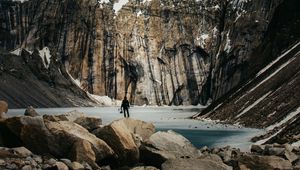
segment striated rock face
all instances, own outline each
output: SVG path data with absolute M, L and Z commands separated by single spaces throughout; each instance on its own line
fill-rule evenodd
M 263 62 L 264 58 L 259 58 L 266 54 L 275 55 L 277 50 L 282 50 L 281 54 L 278 54 L 273 61 L 263 68 L 251 79 L 247 80 L 243 85 L 238 88 L 233 90 L 230 94 L 224 96 L 210 106 L 197 116 L 229 122 L 230 123 L 237 123 L 248 127 L 261 128 L 266 128 L 267 134 L 254 138 L 253 141 L 260 143 L 294 143 L 299 141 L 300 125 L 299 127 L 300 116 L 299 118 L 300 108 L 299 102 L 300 98 L 300 94 L 299 90 L 300 86 L 300 44 L 299 40 L 300 36 L 299 32 L 300 24 L 299 18 L 300 14 L 299 10 L 294 6 L 300 2 L 292 0 L 286 1 L 279 5 L 273 17 L 262 46 L 254 53 L 258 55 L 251 60 Z M 288 47 L 284 47 L 289 43 L 293 43 Z M 271 58 L 266 57 L 264 63 Z M 273 52 L 271 52 L 270 46 Z
M 264 40 L 268 33 L 273 15 L 277 7 L 283 0 L 264 1 L 256 0 L 249 1 L 239 0 L 224 1 L 220 0 L 207 1 L 187 0 L 183 1 L 157 0 L 147 1 L 131 0 L 118 11 L 114 11 L 117 2 L 111 1 L 106 3 L 94 0 L 57 0 L 49 1 L 43 0 L 22 2 L 0 1 L 0 22 L 2 26 L 0 47 L 6 50 L 21 48 L 29 50 L 49 48 L 51 54 L 55 54 L 57 58 L 84 90 L 94 94 L 120 99 L 127 94 L 130 98 L 131 103 L 140 105 L 145 104 L 170 105 L 207 103 L 209 99 L 216 100 L 257 72 L 260 68 L 271 60 L 279 52 L 278 47 L 265 53 L 268 57 L 263 59 L 254 53 L 263 46 Z

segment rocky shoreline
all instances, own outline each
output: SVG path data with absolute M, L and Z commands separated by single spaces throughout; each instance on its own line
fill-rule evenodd
M 219 170 L 239 169 L 243 170 L 250 169 L 300 169 L 300 148 L 292 146 L 287 144 L 283 145 L 274 144 L 270 145 L 253 145 L 250 153 L 242 152 L 238 149 L 228 147 L 220 148 L 211 148 L 205 147 L 198 149 L 191 144 L 192 143 L 179 134 L 172 131 L 160 131 L 156 132 L 153 124 L 138 120 L 130 119 L 122 119 L 114 121 L 107 125 L 103 125 L 101 119 L 92 117 L 88 117 L 83 113 L 75 111 L 58 115 L 46 115 L 40 116 L 33 108 L 29 107 L 25 112 L 25 116 L 12 117 L 8 118 L 2 117 L 0 121 L 0 169 L 20 169 L 24 170 L 39 169 L 75 170 L 88 169 L 104 169 L 152 170 L 161 169 L 165 170 L 200 169 L 210 170 L 221 169 Z

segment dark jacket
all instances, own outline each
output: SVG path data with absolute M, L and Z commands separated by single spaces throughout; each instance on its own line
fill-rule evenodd
M 125 100 L 123 100 L 121 106 L 122 108 L 127 109 L 130 107 L 129 102 L 127 99 Z

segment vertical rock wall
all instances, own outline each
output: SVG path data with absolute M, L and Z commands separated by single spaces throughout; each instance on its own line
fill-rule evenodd
M 51 53 L 56 54 L 61 62 L 74 79 L 79 80 L 81 87 L 85 90 L 98 95 L 106 95 L 112 98 L 122 99 L 126 94 L 132 103 L 140 105 L 145 104 L 170 105 L 206 103 L 209 99 L 215 100 L 225 94 L 240 83 L 252 75 L 246 73 L 252 69 L 253 63 L 249 64 L 253 53 L 261 44 L 275 10 L 281 0 L 266 1 L 254 0 L 230 0 L 226 1 L 220 0 L 207 1 L 189 0 L 178 1 L 164 0 L 130 0 L 120 11 L 114 11 L 114 6 L 117 2 L 104 2 L 93 0 L 36 0 L 22 3 L 6 1 L 0 1 L 1 49 L 10 50 L 21 47 L 28 50 L 41 49 L 46 46 L 51 49 Z

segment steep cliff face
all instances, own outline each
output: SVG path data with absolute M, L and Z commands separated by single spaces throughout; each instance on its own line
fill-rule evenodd
M 296 6 L 300 4 L 300 2 L 295 0 L 285 1 L 279 5 L 271 21 L 270 26 L 262 43 L 259 47 L 250 61 L 263 64 L 268 63 L 266 66 L 256 73 L 254 77 L 250 79 L 237 89 L 228 95 L 224 96 L 216 101 L 200 114 L 194 117 L 208 118 L 233 123 L 241 124 L 248 127 L 261 128 L 266 128 L 267 132 L 266 134 L 253 139 L 259 143 L 284 143 L 289 142 L 291 143 L 299 141 L 300 127 L 299 129 L 300 111 L 300 94 L 299 90 L 300 86 L 300 34 L 298 30 L 300 29 L 300 13 Z M 272 57 L 280 50 L 282 50 L 281 54 L 274 58 Z
M 181 1 L 159 0 L 130 0 L 118 12 L 116 7 L 121 2 L 88 0 L 55 0 L 51 1 L 41 0 L 21 2 L 1 1 L 0 6 L 1 39 L 0 46 L 6 50 L 11 50 L 17 48 L 23 48 L 30 51 L 47 47 L 67 69 L 74 79 L 79 80 L 82 88 L 91 93 L 99 95 L 106 95 L 112 98 L 121 99 L 126 93 L 130 98 L 131 102 L 138 105 L 147 104 L 167 105 L 174 104 L 206 104 L 209 99 L 216 100 L 255 74 L 264 65 L 268 63 L 264 60 L 260 61 L 255 53 L 262 45 L 270 27 L 271 20 L 276 9 L 282 0 L 265 1 L 255 0 L 231 0 L 227 1 L 219 0 L 208 1 L 188 0 Z M 281 50 L 272 52 L 266 60 L 272 60 Z

